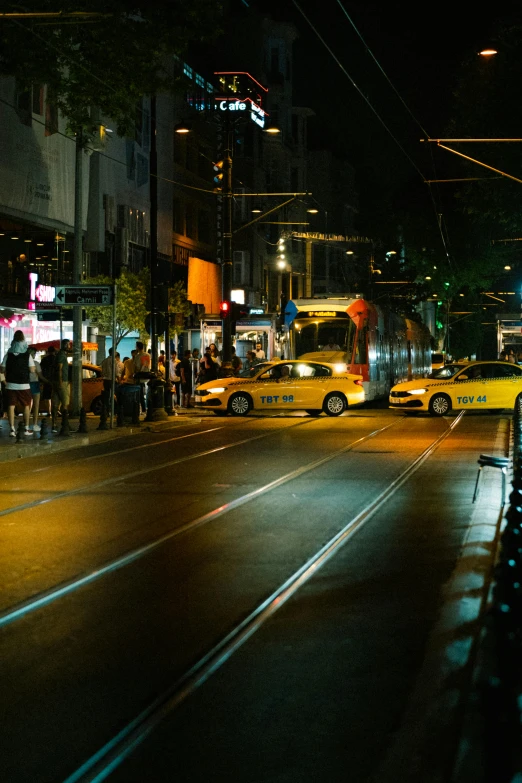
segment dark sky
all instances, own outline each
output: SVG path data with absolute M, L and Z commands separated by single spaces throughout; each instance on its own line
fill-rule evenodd
M 419 143 L 425 133 L 432 137 L 442 136 L 452 111 L 452 90 L 459 67 L 486 45 L 494 44 L 497 25 L 504 20 L 522 19 L 521 2 L 417 4 L 406 2 L 378 2 L 374 0 L 342 0 L 344 8 L 364 40 L 362 41 L 336 0 L 298 0 L 300 7 L 367 98 L 383 122 L 369 108 L 295 5 L 291 0 L 248 0 L 251 6 L 278 19 L 292 21 L 300 33 L 294 47 L 294 105 L 309 105 L 317 114 L 311 125 L 311 141 L 314 146 L 329 147 L 353 162 L 361 170 L 371 168 L 379 170 L 383 183 L 421 177 L 407 156 L 429 177 L 429 145 Z M 365 48 L 369 48 L 413 115 L 409 114 Z M 405 152 L 391 138 L 393 133 Z

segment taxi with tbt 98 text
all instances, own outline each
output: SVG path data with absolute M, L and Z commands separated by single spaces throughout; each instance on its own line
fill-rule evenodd
M 505 361 L 474 361 L 466 363 L 449 364 L 434 373 L 428 378 L 399 383 L 392 387 L 389 398 L 389 407 L 406 412 L 427 412 L 434 416 L 443 416 L 454 410 L 501 410 L 507 408 L 514 408 L 517 398 L 522 392 L 522 367 Z
M 361 375 L 349 374 L 345 364 L 297 360 L 280 360 L 260 363 L 244 371 L 238 376 L 227 377 L 201 384 L 195 390 L 195 406 L 211 410 L 218 416 L 246 416 L 250 411 L 305 410 L 310 416 L 318 416 L 323 412 L 330 416 L 338 416 L 352 406 L 362 404 L 365 398 Z

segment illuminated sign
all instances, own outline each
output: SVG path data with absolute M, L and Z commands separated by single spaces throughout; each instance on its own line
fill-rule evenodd
M 43 303 L 54 303 L 56 290 L 54 286 L 45 285 L 41 284 L 37 284 L 38 280 L 38 274 L 33 272 L 29 273 L 30 289 L 30 300 L 28 304 L 28 310 L 36 310 L 36 302 Z
M 307 314 L 308 317 L 335 317 L 339 314 L 335 311 L 309 311 Z
M 216 101 L 216 108 L 221 112 L 249 113 L 250 119 L 258 125 L 263 128 L 265 125 L 266 112 L 249 98 L 244 99 L 218 98 Z

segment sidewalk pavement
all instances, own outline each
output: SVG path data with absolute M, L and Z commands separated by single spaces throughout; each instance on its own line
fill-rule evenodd
M 79 418 L 69 418 L 70 435 L 60 435 L 61 418 L 58 418 L 57 425 L 58 432 L 52 433 L 50 419 L 48 422 L 46 439 L 40 438 L 41 433 L 34 433 L 29 436 L 22 434 L 21 440 L 11 437 L 7 417 L 0 418 L 0 462 L 15 461 L 22 458 L 40 456 L 44 454 L 55 453 L 69 449 L 100 443 L 119 437 L 145 432 L 155 431 L 167 425 L 175 425 L 206 418 L 212 413 L 198 409 L 192 408 L 175 408 L 174 414 L 165 419 L 157 421 L 146 421 L 144 415 L 140 415 L 140 425 L 133 425 L 127 418 L 124 426 L 117 426 L 115 416 L 112 429 L 110 427 L 110 419 L 107 420 L 107 429 L 98 429 L 100 425 L 100 418 L 91 414 L 87 414 L 86 421 L 86 432 L 78 432 L 79 426 Z M 15 428 L 23 421 L 22 416 L 16 416 Z M 39 425 L 42 423 L 44 417 L 39 419 Z

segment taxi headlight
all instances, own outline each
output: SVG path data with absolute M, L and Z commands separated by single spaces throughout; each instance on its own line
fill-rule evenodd
M 223 393 L 225 390 L 226 392 L 226 387 L 215 387 L 207 390 L 209 391 L 207 392 L 216 394 Z
M 421 395 L 427 392 L 427 389 L 425 388 L 419 388 L 421 389 L 408 390 L 408 394 L 413 395 Z

